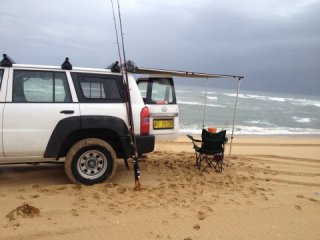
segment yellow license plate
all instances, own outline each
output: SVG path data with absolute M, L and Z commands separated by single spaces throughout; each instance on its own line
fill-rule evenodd
M 173 119 L 154 119 L 153 122 L 153 129 L 173 129 L 174 127 L 174 123 Z

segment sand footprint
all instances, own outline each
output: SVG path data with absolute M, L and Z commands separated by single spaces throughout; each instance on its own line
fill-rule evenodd
M 297 210 L 301 211 L 302 210 L 301 206 L 297 205 L 296 205 L 293 207 Z
M 199 220 L 204 220 L 207 216 L 207 214 L 206 213 L 202 211 L 198 211 L 197 216 Z
M 200 229 L 200 225 L 199 224 L 195 224 L 197 225 L 194 225 L 193 229 L 198 230 Z

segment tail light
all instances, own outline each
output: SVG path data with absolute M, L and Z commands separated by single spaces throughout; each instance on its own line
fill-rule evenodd
M 150 115 L 148 107 L 144 107 L 141 111 L 140 116 L 140 120 L 141 122 L 140 127 L 140 131 L 141 135 L 147 135 L 149 134 L 150 122 Z

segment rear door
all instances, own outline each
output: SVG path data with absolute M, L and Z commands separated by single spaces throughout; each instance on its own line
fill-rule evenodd
M 142 97 L 150 112 L 150 134 L 159 135 L 166 135 L 177 134 L 179 129 L 179 114 L 174 85 L 173 79 L 169 77 L 152 77 L 148 78 L 143 78 L 136 80 L 141 93 Z

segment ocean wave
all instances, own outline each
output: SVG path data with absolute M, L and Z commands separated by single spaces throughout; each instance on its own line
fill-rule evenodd
M 182 90 L 177 90 L 176 88 L 175 92 L 180 93 L 189 93 L 194 91 Z
M 276 97 L 272 97 L 260 95 L 246 94 L 239 94 L 239 98 L 248 99 L 266 100 L 273 101 L 281 102 L 285 102 L 286 100 L 286 98 Z M 231 97 L 235 97 L 238 95 L 233 93 L 232 94 L 228 93 L 224 93 L 223 95 Z
M 182 101 L 178 101 L 178 104 L 187 105 L 204 105 L 204 104 L 196 102 L 192 102 Z
M 300 99 L 288 98 L 288 101 L 295 105 L 300 106 L 311 106 L 320 107 L 320 101 L 312 100 L 304 99 Z
M 217 92 L 208 91 L 207 94 L 217 94 Z M 201 91 L 202 95 L 203 94 L 207 93 L 205 91 Z
M 218 97 L 214 96 L 207 96 L 207 99 L 210 100 L 218 100 Z M 204 99 L 206 97 L 204 96 L 199 96 Z
M 320 108 L 320 102 L 319 103 L 315 103 L 312 105 Z
M 212 100 L 217 100 L 218 98 L 219 97 L 215 97 L 207 96 L 207 99 Z
M 247 121 L 244 122 L 250 124 L 254 125 L 267 126 L 277 127 L 277 125 L 269 122 L 266 120 L 249 120 Z
M 227 107 L 222 105 L 216 104 L 206 104 L 206 106 L 211 107 L 223 108 Z
M 307 99 L 292 98 L 278 97 L 274 97 L 261 95 L 247 94 L 239 94 L 239 98 L 246 99 L 253 99 L 267 101 L 268 101 L 287 102 L 295 105 L 302 106 L 311 106 L 320 107 L 320 101 Z M 223 93 L 223 95 L 231 97 L 236 97 L 237 94 L 233 93 Z
M 246 126 L 236 126 L 234 132 L 234 134 L 239 135 L 320 135 L 320 129 L 302 128 L 297 128 L 275 127 L 268 127 Z M 186 127 L 181 127 L 179 133 L 182 134 L 193 134 L 197 135 L 201 134 L 202 128 L 200 127 L 193 128 L 193 126 L 188 126 L 190 127 L 184 126 Z M 231 126 L 226 128 L 222 128 L 227 130 L 227 135 L 231 135 L 232 130 Z M 218 127 L 218 131 L 221 130 Z
M 200 106 L 204 106 L 205 104 L 203 103 L 195 102 L 182 101 L 178 101 L 178 104 L 185 105 L 193 105 Z M 210 107 L 214 107 L 225 108 L 226 106 L 215 104 L 206 104 L 207 105 L 206 106 Z
M 299 123 L 310 123 L 311 122 L 311 118 L 304 118 L 293 116 L 292 119 Z

